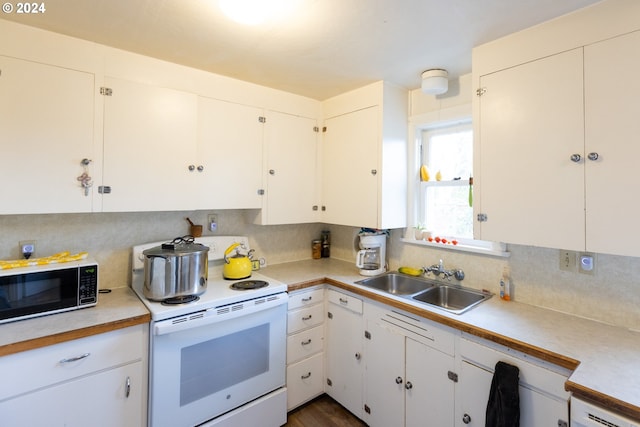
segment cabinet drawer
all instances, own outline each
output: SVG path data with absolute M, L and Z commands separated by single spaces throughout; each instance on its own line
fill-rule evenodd
M 310 358 L 291 365 L 287 367 L 287 410 L 290 410 L 323 393 L 323 354 L 320 353 Z
M 353 296 L 349 295 L 330 289 L 328 292 L 328 300 L 329 302 L 348 309 L 356 313 L 362 314 L 363 310 L 363 304 L 362 300 Z
M 287 363 L 290 364 L 309 356 L 317 352 L 322 351 L 324 339 L 324 329 L 322 325 L 310 329 L 304 330 L 288 337 L 287 340 Z
M 324 314 L 324 306 L 321 304 L 290 311 L 288 313 L 288 318 L 287 333 L 289 334 L 294 333 L 303 329 L 315 326 L 320 324 L 323 322 Z
M 317 289 L 297 292 L 289 295 L 288 306 L 289 310 L 292 310 L 307 306 L 318 304 L 323 302 L 324 296 L 324 288 Z
M 569 393 L 564 389 L 564 385 L 569 375 L 569 371 L 555 365 L 542 361 L 536 359 L 523 353 L 508 349 L 504 352 L 463 338 L 460 341 L 460 354 L 464 359 L 493 373 L 496 362 L 501 361 L 519 367 L 520 384 L 537 390 L 564 400 L 569 399 Z
M 36 389 L 60 382 L 65 381 L 97 371 L 143 359 L 147 343 L 144 332 L 147 324 L 118 330 L 10 355 L 0 358 L 0 376 L 3 384 L 11 384 L 11 387 L 0 387 L 0 400 Z M 69 359 L 80 358 L 74 361 Z

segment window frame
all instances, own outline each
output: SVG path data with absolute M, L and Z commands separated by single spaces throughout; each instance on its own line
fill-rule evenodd
M 407 221 L 408 226 L 405 230 L 405 236 L 399 240 L 405 243 L 454 251 L 468 252 L 509 258 L 510 254 L 506 249 L 506 244 L 499 242 L 495 242 L 472 239 L 460 239 L 457 245 L 437 243 L 424 240 L 415 240 L 415 226 L 419 217 L 419 206 L 421 186 L 420 175 L 420 167 L 422 163 L 420 148 L 423 131 L 428 129 L 449 126 L 470 122 L 475 133 L 472 118 L 472 106 L 470 103 L 439 110 L 435 112 L 409 117 L 409 137 L 408 152 L 409 162 L 407 209 Z M 476 212 L 474 204 L 474 217 Z

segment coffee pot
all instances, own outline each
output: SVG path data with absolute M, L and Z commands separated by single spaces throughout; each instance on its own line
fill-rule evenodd
M 356 258 L 356 266 L 360 269 L 359 274 L 366 276 L 373 276 L 384 273 L 386 270 L 386 234 L 362 234 L 359 236 L 360 240 L 359 245 L 361 249 L 358 252 Z

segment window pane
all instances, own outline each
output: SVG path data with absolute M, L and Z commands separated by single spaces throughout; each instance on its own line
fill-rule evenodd
M 428 166 L 429 170 L 433 176 L 440 170 L 443 180 L 451 180 L 457 177 L 464 179 L 469 178 L 472 174 L 473 157 L 472 154 L 472 132 L 469 124 L 452 128 L 448 128 L 426 131 L 424 137 L 427 146 L 425 152 L 427 158 L 423 160 Z
M 425 206 L 425 222 L 427 229 L 432 231 L 440 236 L 446 237 L 473 238 L 473 209 L 469 205 L 468 200 L 469 190 L 468 185 L 462 185 L 460 186 L 425 186 L 424 196 Z M 468 182 L 468 180 L 460 180 L 463 182 Z

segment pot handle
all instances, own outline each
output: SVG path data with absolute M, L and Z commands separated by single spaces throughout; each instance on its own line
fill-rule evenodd
M 225 263 L 229 264 L 230 262 L 227 257 L 234 249 L 240 245 L 240 243 L 234 243 L 225 250 L 224 255 L 224 259 Z

